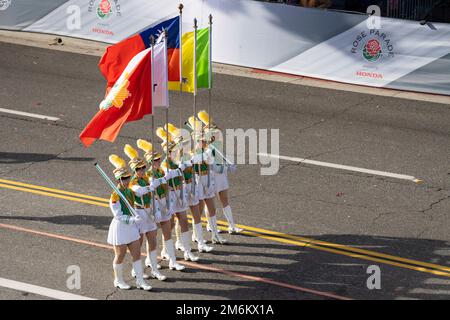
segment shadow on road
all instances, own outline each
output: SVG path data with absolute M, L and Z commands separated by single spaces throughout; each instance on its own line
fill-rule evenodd
M 448 276 L 437 275 L 379 261 L 336 253 L 309 247 L 278 243 L 264 239 L 241 235 L 223 235 L 231 241 L 228 245 L 214 245 L 215 249 L 211 254 L 200 254 L 200 264 L 207 265 L 255 277 L 259 277 L 282 283 L 334 294 L 355 299 L 450 299 L 450 271 Z M 257 300 L 274 299 L 327 299 L 322 296 L 249 279 L 216 277 L 214 272 L 200 269 L 193 269 L 183 275 L 178 273 L 170 278 L 176 285 L 160 290 L 166 293 L 182 293 L 208 297 L 212 296 L 223 299 L 253 299 Z M 307 235 L 308 238 L 416 260 L 435 264 L 446 267 L 450 267 L 450 243 L 446 241 L 422 239 L 357 235 Z M 39 221 L 59 225 L 90 226 L 106 234 L 111 220 L 109 216 L 72 215 L 42 217 L 20 216 L 9 216 L 1 215 L 0 221 L 11 220 Z M 377 265 L 380 269 L 381 289 L 368 289 L 367 284 L 368 278 L 373 274 L 367 271 L 370 265 Z M 205 238 L 209 239 L 210 235 L 205 232 Z
M 34 162 L 45 162 L 50 160 L 73 161 L 92 161 L 96 158 L 76 157 L 61 157 L 56 154 L 50 154 L 28 153 L 10 153 L 0 152 L 0 164 L 16 164 Z
M 54 216 L 43 217 L 23 216 L 0 216 L 0 220 L 19 220 L 32 221 L 45 222 L 54 224 L 59 225 L 68 225 L 87 226 L 91 226 L 99 230 L 108 230 L 112 217 L 108 216 L 102 216 L 80 215 L 68 215 L 60 216 L 56 215 Z

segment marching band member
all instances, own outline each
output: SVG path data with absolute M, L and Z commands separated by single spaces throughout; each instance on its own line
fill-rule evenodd
M 123 279 L 123 261 L 128 248 L 131 254 L 133 262 L 133 269 L 136 275 L 136 284 L 137 288 L 145 290 L 152 290 L 151 286 L 147 284 L 143 277 L 143 269 L 141 261 L 140 244 L 140 236 L 138 226 L 141 222 L 140 216 L 133 216 L 131 210 L 115 191 L 111 194 L 109 204 L 114 217 L 109 227 L 108 238 L 107 242 L 114 246 L 115 258 L 113 263 L 114 277 L 114 286 L 120 289 L 130 289 L 130 287 Z M 119 183 L 117 187 L 120 192 L 128 201 L 131 208 L 133 207 L 135 200 L 133 192 L 128 188 L 131 175 L 127 170 L 125 161 L 116 155 L 110 155 L 109 160 L 115 167 L 113 174 Z
M 229 170 L 234 171 L 236 166 L 230 165 L 216 152 L 215 148 L 222 151 L 223 143 L 223 136 L 216 124 L 210 118 L 207 112 L 205 110 L 198 112 L 198 118 L 202 121 L 205 126 L 205 135 L 211 138 L 211 145 L 210 146 L 212 154 L 219 161 L 215 161 L 212 172 L 213 172 L 215 184 L 215 193 L 219 196 L 222 206 L 224 215 L 228 223 L 228 232 L 231 234 L 236 233 L 240 233 L 243 229 L 236 227 L 234 220 L 233 215 L 229 201 L 229 193 L 228 191 L 229 187 L 228 176 L 227 174 Z
M 203 237 L 203 233 L 199 203 L 199 187 L 198 183 L 193 184 L 193 168 L 191 160 L 190 135 L 188 134 L 184 138 L 181 130 L 176 127 L 172 124 L 168 123 L 167 128 L 177 146 L 175 150 L 178 154 L 173 158 L 178 159 L 178 165 L 183 174 L 183 177 L 185 184 L 184 190 L 193 219 L 192 220 L 192 225 L 193 229 L 192 234 L 192 241 L 197 242 L 197 247 L 199 252 L 211 252 L 214 248 L 207 245 Z M 176 225 L 176 231 L 178 235 L 179 228 Z
M 130 144 L 125 144 L 124 151 L 130 160 L 129 165 L 133 173 L 129 187 L 134 192 L 135 198 L 135 211 L 143 221 L 138 225 L 141 236 L 140 243 L 142 247 L 143 238 L 145 233 L 147 241 L 146 245 L 147 251 L 146 265 L 150 265 L 151 269 L 151 276 L 161 281 L 166 280 L 166 276 L 162 275 L 158 270 L 157 255 L 157 227 L 153 210 L 151 206 L 152 198 L 151 198 L 153 190 L 150 185 L 149 179 L 145 172 L 146 166 L 144 160 L 140 158 L 138 153 Z M 135 276 L 134 271 L 131 276 Z
M 192 135 L 194 138 L 194 152 L 192 160 L 194 168 L 197 183 L 199 184 L 199 188 L 200 212 L 202 212 L 205 205 L 207 206 L 209 214 L 209 220 L 212 233 L 211 243 L 224 244 L 228 242 L 219 235 L 216 216 L 216 211 L 214 197 L 215 199 L 215 188 L 214 175 L 212 174 L 210 169 L 214 162 L 211 152 L 207 147 L 207 143 L 206 138 L 203 133 L 202 123 L 193 116 L 191 116 L 188 121 L 193 130 Z
M 147 175 L 151 180 L 151 185 L 155 191 L 155 195 L 154 199 L 156 215 L 156 223 L 159 223 L 162 231 L 163 239 L 163 249 L 161 256 L 169 258 L 169 269 L 180 271 L 186 268 L 176 262 L 175 250 L 172 238 L 171 237 L 172 230 L 171 223 L 172 214 L 170 208 L 174 204 L 170 202 L 168 188 L 164 173 L 164 171 L 160 168 L 162 155 L 158 153 L 152 154 L 152 144 L 140 138 L 137 142 L 137 146 L 146 152 L 144 156 L 147 161 L 152 167 L 147 171 Z
M 191 238 L 189 232 L 186 210 L 187 211 L 189 207 L 189 203 L 182 179 L 183 177 L 181 170 L 179 168 L 171 158 L 171 150 L 174 146 L 171 136 L 163 128 L 159 127 L 156 131 L 157 136 L 163 141 L 162 146 L 163 150 L 167 150 L 169 146 L 169 154 L 166 155 L 166 159 L 163 161 L 162 166 L 165 170 L 165 175 L 169 188 L 169 197 L 174 205 L 170 209 L 171 211 L 177 218 L 178 223 L 181 230 L 181 233 L 175 247 L 183 251 L 184 253 L 184 258 L 187 262 L 190 260 L 194 262 L 200 259 L 192 253 L 190 244 Z

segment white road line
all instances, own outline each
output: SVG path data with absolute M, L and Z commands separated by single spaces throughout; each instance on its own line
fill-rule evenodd
M 43 115 L 38 114 L 30 113 L 19 111 L 1 108 L 0 107 L 0 112 L 1 112 L 18 115 L 30 117 L 37 118 L 45 120 L 56 121 L 60 120 L 59 118 Z
M 259 156 L 266 157 L 270 157 L 275 158 L 297 162 L 326 167 L 357 172 L 365 173 L 373 175 L 383 176 L 393 178 L 411 181 L 415 183 L 419 183 L 423 182 L 423 181 L 412 176 L 381 171 L 375 170 L 366 169 L 357 167 L 350 166 L 331 163 L 301 158 L 283 156 L 279 155 L 263 153 L 258 153 Z
M 0 287 L 4 287 L 15 290 L 27 292 L 43 296 L 61 300 L 96 300 L 91 298 L 79 295 L 77 295 L 61 291 L 38 286 L 16 281 L 3 278 L 0 278 Z

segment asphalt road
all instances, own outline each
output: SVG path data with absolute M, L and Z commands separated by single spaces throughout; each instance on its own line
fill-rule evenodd
M 185 272 L 168 271 L 166 262 L 162 271 L 170 278 L 167 282 L 151 281 L 153 292 L 115 290 L 112 285 L 112 250 L 105 245 L 111 214 L 103 201 L 82 202 L 80 197 L 62 199 L 53 191 L 20 186 L 16 182 L 104 198 L 109 196 L 109 189 L 92 165 L 98 161 L 107 172 L 113 170 L 107 159 L 110 153 L 121 153 L 124 143 L 135 144 L 136 138 L 150 138 L 150 118 L 126 124 L 115 144 L 99 141 L 86 150 L 77 136 L 97 110 L 104 92 L 105 82 L 97 69 L 98 57 L 0 43 L 0 108 L 53 116 L 62 120 L 55 122 L 0 112 L 0 230 L 0 277 L 98 299 L 445 299 L 450 298 L 450 225 L 448 214 L 450 207 L 450 105 L 377 96 L 216 74 L 214 80 L 212 115 L 221 128 L 280 129 L 279 154 L 412 176 L 424 181 L 421 185 L 410 181 L 281 160 L 279 173 L 272 176 L 260 176 L 260 164 L 243 164 L 230 176 L 232 205 L 236 221 L 245 227 L 247 234 L 223 236 L 230 240 L 230 245 L 216 245 L 213 254 L 202 254 L 198 264 L 188 264 Z M 180 110 L 183 120 L 192 114 L 192 96 L 171 94 L 170 120 L 179 124 Z M 69 265 L 79 265 L 82 274 L 80 290 L 69 290 L 66 285 Z M 4 288 L 0 285 L 0 299 L 43 299 L 47 297 Z M 367 267 L 375 264 L 381 269 L 381 289 L 367 289 Z M 198 101 L 198 108 L 207 108 L 207 93 L 201 92 Z M 164 112 L 158 109 L 154 118 L 157 125 L 163 125 Z M 279 232 L 278 236 L 268 235 L 267 230 Z M 127 281 L 132 283 L 127 265 Z

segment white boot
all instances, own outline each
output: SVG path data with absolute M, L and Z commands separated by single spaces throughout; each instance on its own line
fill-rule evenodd
M 235 225 L 231 208 L 229 205 L 227 207 L 223 208 L 223 212 L 228 222 L 228 232 L 231 234 L 239 233 L 243 231 L 243 229 L 235 226 Z
M 131 276 L 134 278 L 136 278 L 136 273 L 133 267 L 131 271 Z M 150 276 L 146 275 L 148 274 L 143 273 L 143 278 L 146 279 L 150 279 Z
M 183 247 L 183 242 L 181 234 L 181 228 L 178 222 L 178 220 L 175 226 L 175 231 L 176 239 L 177 239 L 175 243 L 175 247 L 176 249 L 184 252 L 185 250 L 184 245 Z
M 120 289 L 127 290 L 131 288 L 123 279 L 123 264 L 114 264 L 113 262 L 114 278 L 114 286 Z
M 219 234 L 217 224 L 216 216 L 211 216 L 210 219 L 212 232 L 212 236 L 211 241 L 214 245 L 214 243 L 222 244 L 226 244 L 228 241 L 222 238 L 221 237 Z
M 133 263 L 133 268 L 136 274 L 136 285 L 138 289 L 142 289 L 146 291 L 149 291 L 153 288 L 148 284 L 147 284 L 143 277 L 143 269 L 142 264 L 140 259 L 134 262 Z
M 161 251 L 161 258 L 164 260 L 169 260 L 170 258 L 167 252 L 166 247 L 166 239 L 165 241 L 163 235 L 162 238 L 162 243 L 163 247 Z
M 203 252 L 211 252 L 213 249 L 213 247 L 206 245 L 206 243 L 203 237 L 202 223 L 201 222 L 199 223 L 194 225 L 194 230 L 196 230 L 197 237 L 198 241 L 198 250 L 200 253 Z
M 153 268 L 152 267 L 152 263 L 150 259 L 150 253 L 147 253 L 147 256 L 145 260 L 145 267 Z M 157 263 L 156 265 L 156 269 L 159 270 L 162 268 L 160 264 Z
M 151 269 L 152 265 L 150 259 L 150 252 L 151 252 L 150 250 L 148 241 L 146 241 L 147 256 L 146 257 L 144 264 L 145 267 L 150 267 Z M 157 262 L 157 268 L 158 270 L 161 269 L 161 264 L 160 266 Z
M 177 263 L 176 260 L 175 251 L 172 238 L 170 239 L 165 241 L 165 247 L 167 254 L 169 258 L 169 269 L 172 270 L 176 269 L 174 270 L 180 271 L 185 269 L 185 267 Z
M 199 260 L 199 257 L 195 256 L 191 251 L 191 249 L 189 231 L 185 231 L 187 232 L 181 233 L 181 239 L 183 244 L 184 250 L 184 259 L 187 261 L 191 260 L 189 261 L 195 262 Z
M 149 262 L 151 269 L 151 276 L 161 281 L 163 281 L 167 279 L 167 277 L 163 275 L 158 271 L 157 256 L 157 251 L 155 250 L 149 253 Z
M 206 231 L 208 232 L 212 232 L 211 224 L 211 220 L 209 215 L 209 211 L 205 203 L 204 209 L 205 217 L 207 218 Z M 223 231 L 219 230 L 217 231 L 220 233 Z
M 194 219 L 192 219 L 192 242 L 196 242 L 198 241 L 197 234 L 196 225 Z

